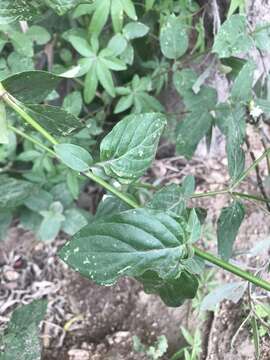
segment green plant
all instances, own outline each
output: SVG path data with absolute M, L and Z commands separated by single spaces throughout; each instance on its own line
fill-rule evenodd
M 195 71 L 187 67 L 187 63 L 201 57 L 205 46 L 201 23 L 196 22 L 195 16 L 200 10 L 195 1 L 139 1 L 135 4 L 131 1 L 65 1 L 65 6 L 59 1 L 34 1 L 23 7 L 25 1 L 7 1 L 0 11 L 1 38 L 4 56 L 0 90 L 1 161 L 4 165 L 0 177 L 1 232 L 4 233 L 14 215 L 19 216 L 24 227 L 36 230 L 42 240 L 53 240 L 61 229 L 73 236 L 59 252 L 60 258 L 75 270 L 101 285 L 111 285 L 121 276 L 132 276 L 142 283 L 146 292 L 158 294 L 168 306 L 180 306 L 186 298 L 194 298 L 198 287 L 198 277 L 203 270 L 203 260 L 207 261 L 269 291 L 270 283 L 228 262 L 233 255 L 233 244 L 245 215 L 244 201 L 250 200 L 269 206 L 269 201 L 260 185 L 261 196 L 239 192 L 238 187 L 270 154 L 269 147 L 246 169 L 244 147 L 247 123 L 251 122 L 258 132 L 269 116 L 268 94 L 262 78 L 253 84 L 256 65 L 248 55 L 249 50 L 268 51 L 269 26 L 264 24 L 251 30 L 244 14 L 232 14 L 222 25 L 214 40 L 213 48 L 206 50 L 215 54 L 215 60 L 231 83 L 231 90 L 227 102 L 217 103 L 217 90 L 205 83 L 209 69 L 199 76 Z M 225 137 L 230 182 L 224 189 L 196 194 L 194 177 L 188 175 L 180 186 L 171 184 L 157 189 L 150 185 L 150 200 L 144 203 L 139 200 L 144 186 L 139 180 L 150 166 L 155 157 L 159 141 L 167 122 L 173 130 L 177 153 L 190 160 L 203 137 L 210 145 L 213 128 L 218 127 Z M 200 239 L 204 218 L 201 209 L 188 207 L 188 200 L 226 194 L 232 201 L 221 212 L 217 225 L 218 257 L 200 249 L 194 243 Z M 31 61 L 38 59 L 38 46 L 48 41 L 55 31 L 56 62 L 48 64 L 50 72 L 29 69 L 11 70 L 9 56 L 23 53 Z M 76 207 L 74 202 L 87 181 L 93 181 L 111 195 L 99 205 L 95 215 L 91 216 Z M 170 79 L 183 101 L 183 111 L 176 120 L 175 114 L 168 114 L 156 97 Z M 27 25 L 16 41 L 17 32 L 25 23 L 18 23 L 14 20 L 37 22 L 43 8 L 53 19 L 53 11 L 62 14 L 74 8 L 67 22 L 49 25 L 49 30 L 41 27 L 37 32 Z M 195 29 L 197 42 L 193 48 L 188 36 Z M 236 57 L 241 53 L 247 54 L 245 60 Z M 61 94 L 61 86 L 71 89 Z M 117 116 L 123 112 L 123 119 Z
M 20 307 L 13 312 L 11 319 L 5 332 L 0 336 L 0 356 L 1 360 L 20 360 L 18 359 L 36 360 L 41 359 L 41 346 L 39 336 L 39 326 L 42 320 L 44 319 L 47 307 L 47 300 L 39 300 Z

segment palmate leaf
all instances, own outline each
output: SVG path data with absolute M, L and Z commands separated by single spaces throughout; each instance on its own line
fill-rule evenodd
M 164 115 L 157 113 L 148 113 L 144 114 L 136 114 L 128 116 L 118 123 L 108 135 L 103 140 L 100 147 L 101 157 L 101 162 L 97 165 L 103 168 L 106 174 L 123 182 L 130 182 L 138 178 L 143 175 L 154 159 L 160 136 L 166 124 L 166 119 Z
M 41 360 L 41 346 L 39 336 L 39 324 L 44 318 L 47 307 L 47 300 L 39 300 L 23 306 L 15 310 L 13 313 L 7 329 L 0 340 L 0 356 L 1 360 Z
M 142 275 L 136 279 L 144 285 L 144 291 L 149 294 L 155 294 L 159 295 L 163 302 L 168 306 L 173 307 L 177 307 L 183 304 L 186 299 L 191 299 L 195 297 L 199 285 L 197 276 L 191 274 L 186 271 L 182 271 L 180 276 L 178 278 L 170 280 L 165 280 L 161 278 L 153 271 L 147 271 Z
M 70 266 L 84 276 L 93 280 L 98 284 L 113 284 L 119 277 L 126 276 L 131 276 L 136 277 L 140 276 L 148 270 L 154 271 L 163 279 L 174 279 L 179 275 L 183 267 L 181 260 L 187 257 L 186 244 L 186 234 L 183 226 L 165 213 L 153 213 L 143 209 L 130 210 L 114 215 L 97 219 L 77 233 L 59 252 L 60 258 Z

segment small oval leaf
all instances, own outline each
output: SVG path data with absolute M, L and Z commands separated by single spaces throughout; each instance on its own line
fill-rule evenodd
M 57 155 L 61 160 L 62 162 L 72 169 L 79 172 L 88 170 L 90 166 L 93 162 L 93 158 L 92 157 L 88 152 L 88 151 L 81 147 L 73 144 L 58 144 L 54 146 L 54 149 Z

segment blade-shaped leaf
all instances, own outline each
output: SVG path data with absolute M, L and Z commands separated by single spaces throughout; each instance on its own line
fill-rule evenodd
M 108 135 L 103 140 L 100 147 L 101 153 L 101 163 L 98 165 L 102 166 L 108 176 L 119 178 L 127 182 L 134 180 L 143 175 L 154 159 L 159 139 L 166 123 L 166 120 L 164 115 L 157 113 L 148 113 L 144 114 L 136 114 L 128 116 L 118 123 Z
M 242 298 L 247 287 L 247 283 L 243 282 L 232 282 L 234 283 L 230 283 L 223 285 L 219 286 L 208 294 L 203 300 L 201 304 L 201 310 L 205 311 L 207 310 L 211 311 L 215 311 L 216 310 L 216 306 L 222 301 L 226 299 L 232 301 L 236 303 Z
M 24 107 L 25 111 L 31 116 L 43 127 L 49 132 L 54 135 L 59 136 L 67 136 L 76 130 L 79 130 L 82 126 L 78 118 L 58 107 L 47 105 L 34 105 L 30 104 Z
M 96 6 L 96 8 L 90 24 L 89 31 L 92 35 L 93 34 L 99 35 L 101 31 L 105 25 L 108 19 L 110 11 L 111 5 L 111 0 L 99 0 L 95 2 Z
M 8 131 L 7 121 L 6 114 L 6 110 L 5 105 L 1 100 L 0 102 L 0 144 L 8 144 L 9 140 Z
M 181 225 L 165 213 L 157 213 L 153 214 L 143 209 L 129 210 L 117 215 L 99 218 L 84 228 L 71 239 L 61 250 L 59 254 L 60 258 L 77 271 L 99 284 L 113 284 L 120 276 L 139 276 L 148 270 L 156 271 L 161 278 L 167 279 L 171 279 L 177 276 L 181 267 L 181 259 L 186 256 L 185 233 Z
M 62 78 L 58 76 L 48 72 L 42 71 L 26 71 L 11 76 L 3 80 L 2 83 L 6 91 L 13 95 L 17 99 L 25 103 L 38 103 L 43 101 L 58 85 Z
M 153 271 L 147 271 L 141 276 L 136 279 L 143 284 L 146 293 L 159 295 L 163 302 L 168 306 L 173 307 L 177 307 L 182 305 L 186 299 L 190 299 L 195 297 L 199 284 L 196 276 L 191 274 L 186 271 L 181 272 L 181 274 L 178 278 L 170 280 L 165 280 L 161 278 Z
M 0 179 L 0 209 L 4 209 L 16 207 L 24 203 L 24 202 L 36 189 L 36 185 L 27 181 L 19 180 L 1 174 Z
M 231 111 L 229 115 L 226 120 L 227 131 L 226 138 L 226 147 L 228 162 L 228 167 L 230 176 L 233 181 L 237 179 L 244 170 L 245 164 L 245 155 L 242 145 L 244 141 L 246 129 L 244 108 L 238 107 Z
M 56 153 L 63 163 L 65 163 L 67 166 L 76 171 L 81 172 L 88 170 L 90 166 L 93 162 L 93 158 L 92 157 L 88 152 L 88 151 L 81 147 L 73 144 L 58 144 L 54 146 L 54 149 Z
M 245 215 L 245 210 L 244 206 L 240 203 L 235 201 L 228 207 L 222 209 L 218 222 L 217 234 L 218 240 L 218 251 L 220 255 L 223 259 L 227 260 L 232 256 L 233 245 L 240 227 Z
M 0 352 L 0 358 L 3 360 L 41 360 L 41 346 L 39 336 L 39 324 L 44 318 L 47 307 L 47 300 L 39 300 L 20 307 L 13 312 L 11 319 L 5 333 L 0 340 L 1 349 Z
M 185 25 L 180 18 L 171 15 L 167 21 L 161 29 L 160 36 L 160 40 L 161 50 L 164 56 L 170 59 L 176 59 L 182 56 L 187 51 L 188 47 L 188 38 Z
M 209 112 L 205 111 L 202 112 L 198 111 L 194 111 L 187 115 L 180 123 L 178 127 L 178 133 L 176 145 L 177 153 L 183 155 L 188 159 L 190 159 L 194 153 L 196 149 L 198 144 L 201 140 L 209 131 L 212 125 L 212 118 Z
M 233 86 L 231 92 L 231 97 L 236 101 L 247 101 L 251 99 L 252 95 L 252 89 L 254 74 L 256 67 L 255 63 L 252 61 L 248 61 L 243 67 L 236 78 Z

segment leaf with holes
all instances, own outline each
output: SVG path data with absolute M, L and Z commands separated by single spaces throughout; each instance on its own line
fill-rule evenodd
M 186 234 L 184 228 L 176 221 L 165 213 L 152 213 L 143 209 L 138 210 L 129 210 L 122 213 L 111 216 L 99 218 L 94 221 L 88 226 L 85 227 L 70 240 L 61 250 L 59 254 L 60 258 L 75 270 L 99 284 L 113 284 L 119 277 L 126 276 L 139 276 L 148 270 L 153 270 L 163 279 L 173 279 L 181 272 L 181 260 L 187 256 L 186 245 Z
M 213 48 L 213 52 L 218 54 L 219 58 L 224 58 L 237 55 L 241 53 L 245 53 L 249 51 L 253 45 L 253 40 L 249 35 L 247 29 L 246 20 L 246 16 L 235 14 L 237 15 L 233 15 L 223 23 L 218 32 L 215 38 Z
M 161 50 L 164 56 L 170 59 L 177 59 L 183 55 L 184 55 L 188 48 L 188 36 L 186 31 L 186 27 L 182 20 L 178 17 L 171 15 L 161 29 L 160 36 L 160 42 Z
M 102 167 L 107 175 L 118 179 L 123 182 L 130 182 L 142 176 L 151 164 L 154 158 L 159 140 L 166 123 L 166 119 L 164 115 L 157 113 L 146 113 L 144 114 L 136 114 L 128 116 L 118 123 L 108 135 L 103 140 L 100 147 L 101 155 L 101 161 L 98 165 Z

